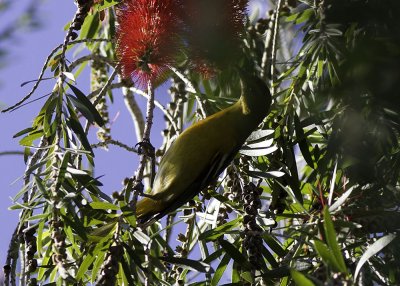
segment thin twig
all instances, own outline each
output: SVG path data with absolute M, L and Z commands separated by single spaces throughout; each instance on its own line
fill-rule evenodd
M 93 103 L 95 107 L 98 104 L 101 99 L 105 94 L 109 88 L 115 78 L 118 73 L 119 65 L 117 65 L 107 81 L 97 96 Z
M 22 151 L 2 151 L 4 152 L 0 152 L 0 156 L 15 155 L 22 155 L 26 154 Z
M 100 101 L 110 87 L 113 81 L 118 73 L 118 64 L 108 79 L 104 86 L 103 86 L 98 94 L 94 96 L 95 98 L 93 105 L 96 106 Z M 89 121 L 87 121 L 84 129 L 86 134 L 88 133 L 90 125 Z
M 12 235 L 7 253 L 6 263 L 3 269 L 6 271 L 4 271 L 5 279 L 5 285 L 10 285 L 10 279 L 11 281 L 11 285 L 15 285 L 16 279 L 15 281 L 16 275 L 16 262 L 18 258 L 19 247 L 18 240 L 18 236 L 19 222 Z
M 148 88 L 149 98 L 148 100 L 146 114 L 146 121 L 143 134 L 143 138 L 142 141 L 145 142 L 150 142 L 150 134 L 153 123 L 153 113 L 155 105 L 154 102 L 154 90 L 152 85 L 149 81 Z M 145 167 L 147 159 L 147 154 L 143 154 L 141 157 L 138 170 L 136 174 L 136 181 L 142 181 Z
M 115 61 L 109 59 L 109 58 L 96 54 L 90 54 L 81 57 L 71 63 L 68 67 L 69 70 L 71 71 L 84 62 L 89 61 L 96 61 L 105 63 L 111 66 L 111 67 L 115 67 L 116 63 Z
M 271 79 L 271 94 L 275 94 L 274 80 L 275 82 L 275 66 L 276 58 L 277 42 L 277 38 L 279 27 L 279 23 L 280 13 L 282 6 L 282 0 L 278 0 L 278 3 L 274 15 L 275 13 L 275 18 L 274 25 L 271 52 L 271 64 L 270 69 Z
M 59 49 L 63 47 L 63 44 L 60 44 L 50 52 L 50 53 L 46 59 L 38 78 L 36 82 L 29 93 L 22 99 L 18 102 L 12 106 L 8 107 L 8 108 L 1 111 L 3 113 L 7 112 L 17 107 L 23 103 L 28 99 L 31 97 L 38 87 L 43 78 L 44 73 L 48 66 L 48 64 L 53 56 Z M 80 43 L 89 42 L 97 42 L 110 41 L 110 39 L 82 39 L 80 40 L 72 41 L 68 43 L 68 46 Z
M 176 124 L 176 123 L 171 115 L 168 111 L 159 101 L 155 100 L 154 101 L 155 106 L 159 108 L 168 119 L 177 132 L 179 130 Z M 149 100 L 149 98 L 148 94 L 139 89 L 138 89 L 134 87 L 129 88 L 135 93 L 144 97 L 148 100 Z
M 113 139 L 108 139 L 102 142 L 100 142 L 91 145 L 92 148 L 105 147 L 108 145 L 114 145 L 122 148 L 130 152 L 136 153 L 138 152 L 136 148 L 132 147 L 129 146 L 123 143 Z
M 207 114 L 203 105 L 201 98 L 198 96 L 199 92 L 197 92 L 193 85 L 187 77 L 180 72 L 175 68 L 171 66 L 168 67 L 184 82 L 186 86 L 186 90 L 191 93 L 193 93 L 197 101 L 197 103 L 201 113 L 201 117 L 203 118 L 207 117 Z
M 123 82 L 117 82 L 119 83 L 114 83 L 110 84 L 108 88 L 109 90 L 119 88 L 126 86 L 127 85 Z M 91 99 L 95 97 L 100 93 L 103 88 L 104 87 L 102 87 L 93 91 L 86 96 L 88 97 L 86 98 Z
M 133 91 L 129 88 L 125 87 L 122 89 L 125 104 L 131 116 L 133 123 L 135 127 L 135 130 L 137 142 L 141 142 L 143 138 L 143 133 L 145 125 L 144 115 L 143 114 L 133 95 Z

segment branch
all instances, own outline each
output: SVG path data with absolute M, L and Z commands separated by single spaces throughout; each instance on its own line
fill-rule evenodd
M 272 41 L 271 62 L 270 66 L 271 82 L 271 94 L 275 93 L 274 88 L 275 90 L 274 84 L 273 84 L 275 80 L 275 67 L 276 57 L 277 43 L 276 45 L 279 27 L 279 23 L 278 23 L 280 15 L 280 11 L 282 6 L 282 0 L 278 0 L 278 3 L 275 12 L 275 17 L 273 35 Z
M 144 172 L 146 165 L 147 159 L 149 156 L 152 160 L 152 167 L 151 171 L 150 186 L 152 182 L 154 172 L 155 164 L 155 159 L 154 148 L 150 142 L 150 136 L 151 128 L 153 124 L 153 114 L 155 105 L 154 102 L 154 89 L 150 81 L 148 87 L 149 98 L 147 104 L 146 117 L 146 121 L 144 129 L 142 142 L 138 143 L 139 147 L 138 151 L 141 156 L 138 168 L 135 174 L 135 182 L 133 188 L 134 192 L 133 199 L 130 203 L 133 209 L 134 213 L 136 212 L 136 205 L 139 194 L 143 195 L 143 191 L 144 187 L 142 181 L 144 176 Z
M 171 66 L 168 67 L 185 83 L 188 92 L 193 93 L 197 101 L 197 103 L 201 112 L 201 117 L 204 118 L 208 115 L 207 114 L 204 108 L 201 98 L 197 95 L 198 93 L 188 78 L 180 72 L 175 68 Z
M 3 268 L 4 272 L 5 280 L 5 284 L 3 285 L 10 285 L 10 279 L 11 281 L 11 285 L 16 285 L 16 264 L 18 257 L 19 247 L 18 240 L 18 236 L 19 222 L 12 235 L 7 253 L 6 263 Z
M 71 71 L 81 64 L 86 61 L 97 61 L 105 63 L 109 65 L 114 68 L 115 68 L 116 64 L 116 62 L 106 57 L 96 54 L 88 54 L 90 55 L 83 56 L 79 58 L 73 62 L 68 66 L 68 69 Z
M 176 124 L 176 123 L 171 115 L 168 111 L 159 101 L 155 100 L 154 101 L 155 106 L 159 108 L 164 114 L 168 119 L 172 125 L 175 129 L 177 131 L 179 130 Z M 144 97 L 148 100 L 149 100 L 149 98 L 148 94 L 139 89 L 138 89 L 134 87 L 129 88 L 135 93 Z
M 267 35 L 264 42 L 264 50 L 262 58 L 261 67 L 261 76 L 263 79 L 267 79 L 269 75 L 272 82 L 273 80 L 275 63 L 276 59 L 276 43 L 278 31 L 278 24 L 279 16 L 282 5 L 282 0 L 278 0 L 277 6 L 276 7 L 275 12 L 271 17 L 269 24 Z M 271 93 L 274 94 L 274 88 L 271 84 Z
M 19 106 L 31 97 L 38 87 L 43 78 L 44 73 L 48 66 L 49 61 L 58 50 L 63 47 L 63 44 L 60 44 L 50 52 L 50 53 L 46 59 L 38 78 L 36 82 L 30 92 L 22 99 L 18 102 L 12 106 L 8 107 L 8 108 L 1 111 L 3 113 L 7 112 Z M 68 43 L 68 45 L 72 45 L 80 43 L 89 42 L 96 42 L 111 41 L 108 39 L 82 39 L 80 40 L 72 41 Z
M 145 122 L 143 114 L 133 95 L 132 89 L 128 88 L 123 88 L 123 95 L 125 104 L 130 114 L 135 127 L 135 130 L 137 141 L 138 142 L 142 141 L 143 137 L 143 131 L 145 126 Z
M 94 106 L 96 106 L 99 102 L 101 99 L 105 94 L 111 85 L 113 81 L 118 73 L 119 65 L 117 65 L 114 70 L 112 74 L 110 76 L 106 83 L 100 91 L 93 103 Z
M 130 152 L 138 153 L 137 149 L 133 147 L 131 147 L 123 143 L 113 139 L 108 139 L 103 142 L 99 142 L 95 144 L 91 144 L 91 146 L 92 148 L 105 147 L 110 144 L 113 145 L 120 147 Z
M 0 152 L 0 156 L 15 155 L 22 155 L 26 154 L 22 151 L 2 151 L 4 152 Z

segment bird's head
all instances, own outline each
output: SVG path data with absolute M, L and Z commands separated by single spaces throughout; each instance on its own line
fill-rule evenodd
M 272 102 L 272 99 L 270 91 L 265 81 L 253 73 L 242 68 L 238 68 L 238 71 L 240 79 L 242 92 L 241 96 L 251 110 L 257 110 L 261 109 L 267 111 L 268 111 Z

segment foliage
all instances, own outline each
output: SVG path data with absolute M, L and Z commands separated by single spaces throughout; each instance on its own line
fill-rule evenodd
M 25 150 L 27 164 L 23 189 L 15 196 L 13 209 L 20 209 L 21 215 L 5 267 L 7 283 L 13 284 L 18 259 L 22 261 L 20 284 L 75 285 L 221 285 L 225 280 L 233 285 L 398 285 L 400 281 L 399 224 L 400 173 L 399 124 L 400 105 L 397 84 L 400 80 L 400 51 L 399 24 L 396 17 L 400 12 L 399 1 L 335 0 L 304 1 L 279 3 L 266 17 L 250 16 L 246 24 L 242 57 L 254 61 L 254 70 L 270 84 L 274 100 L 270 113 L 258 130 L 253 133 L 220 179 L 179 211 L 145 229 L 138 228 L 133 207 L 138 195 L 140 174 L 125 179 L 124 189 L 109 196 L 101 187 L 101 178 L 94 177 L 95 161 L 92 148 L 114 144 L 139 153 L 144 161 L 149 153 L 142 143 L 138 151 L 112 138 L 107 108 L 112 101 L 116 89 L 121 89 L 136 122 L 138 143 L 145 137 L 144 120 L 133 93 L 151 98 L 151 91 L 142 91 L 126 80 L 115 79 L 119 72 L 115 52 L 115 1 L 95 1 L 90 11 L 81 8 L 73 23 L 82 22 L 67 31 L 67 42 L 52 52 L 44 68 L 55 75 L 55 85 L 30 127 L 16 134 Z M 176 134 L 180 133 L 185 123 L 196 120 L 200 106 L 210 114 L 230 104 L 240 95 L 240 87 L 233 71 L 226 68 L 213 78 L 203 77 L 183 62 L 171 70 L 170 102 L 166 107 L 156 103 L 165 115 L 164 143 L 154 154 L 160 157 Z M 74 81 L 85 68 L 91 72 L 90 94 L 84 94 Z M 73 62 L 67 62 L 65 58 L 71 47 L 77 47 Z M 141 163 L 146 183 L 152 169 Z M 97 128 L 98 143 L 88 135 Z M 79 38 L 72 34 L 82 26 Z

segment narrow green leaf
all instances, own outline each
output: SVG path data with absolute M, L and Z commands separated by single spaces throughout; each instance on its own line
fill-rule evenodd
M 74 132 L 78 137 L 83 147 L 93 155 L 93 151 L 82 127 L 79 121 L 72 117 L 70 117 L 66 122 L 67 124 Z
M 222 259 L 215 272 L 215 273 L 212 278 L 211 285 L 212 286 L 218 286 L 220 280 L 225 273 L 225 271 L 231 259 L 231 258 L 227 253 Z
M 59 168 L 58 176 L 57 177 L 57 181 L 56 185 L 59 186 L 63 183 L 65 176 L 67 168 L 67 166 L 70 160 L 71 154 L 69 151 L 66 151 L 64 154 L 64 156 L 61 164 Z
M 336 200 L 334 204 L 332 204 L 329 208 L 329 212 L 332 212 L 338 209 L 347 199 L 351 194 L 354 189 L 354 187 L 351 187 L 340 197 Z
M 261 171 L 253 171 L 249 170 L 251 171 L 246 171 L 246 173 L 254 178 L 265 178 L 269 179 L 273 178 L 277 178 L 281 177 L 285 175 L 285 173 L 280 171 L 269 171 L 265 172 Z
M 270 252 L 265 246 L 262 246 L 261 252 L 265 258 L 273 268 L 276 268 L 280 266 L 274 257 Z
M 287 252 L 282 246 L 278 240 L 277 240 L 272 236 L 268 234 L 263 234 L 262 237 L 269 248 L 273 251 L 280 257 L 284 257 L 287 253 Z
M 271 129 L 266 129 L 268 130 L 257 130 L 251 133 L 249 137 L 246 140 L 246 142 L 255 141 L 262 139 L 274 134 L 275 131 Z
M 81 30 L 80 37 L 78 38 L 83 39 L 92 38 L 95 36 L 100 24 L 99 14 L 97 13 L 92 14 L 94 15 L 90 15 L 90 14 L 85 17 L 85 20 Z
M 70 72 L 62 72 L 63 75 L 65 75 L 65 77 L 74 82 L 76 82 L 76 80 L 74 74 Z
M 69 226 L 74 230 L 74 234 L 79 235 L 81 240 L 86 241 L 87 239 L 87 231 L 84 226 L 82 222 L 77 216 L 76 214 L 71 217 L 66 215 L 63 215 L 61 214 L 62 219 L 64 220 L 65 224 Z
M 109 0 L 101 2 L 100 3 L 98 6 L 98 11 L 101 11 L 109 8 L 120 3 L 122 1 L 116 0 Z
M 122 212 L 122 214 L 125 218 L 128 223 L 134 228 L 136 228 L 137 223 L 136 221 L 136 217 L 134 214 L 133 209 L 126 204 L 127 203 L 123 201 L 119 201 L 119 206 Z
M 43 130 L 38 130 L 33 132 L 32 132 L 28 135 L 23 138 L 19 141 L 19 144 L 23 146 L 32 146 L 33 141 L 37 139 L 38 139 L 43 136 Z
M 341 270 L 340 266 L 336 260 L 336 259 L 333 254 L 329 249 L 322 241 L 318 240 L 314 240 L 314 247 L 320 257 L 322 258 L 323 262 L 334 269 L 334 271 L 340 272 Z
M 347 268 L 339 245 L 337 241 L 337 238 L 333 223 L 327 206 L 325 206 L 324 211 L 324 226 L 327 243 L 335 258 L 337 262 L 339 267 L 339 271 L 345 273 L 347 272 Z
M 357 264 L 354 276 L 354 280 L 356 280 L 360 271 L 362 267 L 365 263 L 367 261 L 373 256 L 377 254 L 385 247 L 390 243 L 396 238 L 396 234 L 389 234 L 387 235 L 382 237 L 372 244 L 364 253 Z
M 239 153 L 245 155 L 254 157 L 261 156 L 265 156 L 274 152 L 278 149 L 276 146 L 274 146 L 266 148 L 252 148 L 247 146 L 243 146 L 239 151 Z
M 290 272 L 291 275 L 296 284 L 296 285 L 303 286 L 315 286 L 315 284 L 313 282 L 300 272 L 293 269 L 291 269 Z
M 35 130 L 34 128 L 30 127 L 25 129 L 24 129 L 18 132 L 14 135 L 13 134 L 13 138 L 17 138 L 18 137 Z
M 86 97 L 82 91 L 81 91 L 76 87 L 68 83 L 67 83 L 76 96 L 76 98 L 81 104 L 85 106 L 92 115 L 94 119 L 94 120 L 99 126 L 103 126 L 104 124 L 103 118 L 101 116 L 95 107 L 90 100 Z
M 93 230 L 88 236 L 91 241 L 99 242 L 110 237 L 114 234 L 117 224 L 117 222 L 112 222 L 101 226 L 96 229 Z
M 213 270 L 209 264 L 200 261 L 190 260 L 192 259 L 173 257 L 170 256 L 166 257 L 159 257 L 160 260 L 176 265 L 183 267 L 183 268 L 192 270 L 204 273 L 209 272 L 213 272 Z
M 80 265 L 78 271 L 76 275 L 76 278 L 78 281 L 82 279 L 87 272 L 89 268 L 93 263 L 94 260 L 96 259 L 97 253 L 94 253 L 88 252 L 86 256 Z
M 67 94 L 67 97 L 83 116 L 92 124 L 94 123 L 94 116 L 88 108 L 75 97 L 69 94 Z
M 94 202 L 90 203 L 90 205 L 93 209 L 113 210 L 119 210 L 119 206 L 116 205 L 112 203 L 106 202 Z
M 92 283 L 95 283 L 98 278 L 99 272 L 100 272 L 100 268 L 102 265 L 104 261 L 106 253 L 106 251 L 102 250 L 98 252 L 96 259 L 93 265 L 91 280 Z M 104 249 L 107 249 L 105 245 Z
M 233 259 L 242 266 L 242 269 L 252 269 L 252 267 L 251 265 L 246 258 L 238 249 L 238 248 L 229 242 L 221 239 L 222 240 L 219 240 L 220 245 L 223 247 L 227 254 L 229 254 L 232 259 Z
M 309 145 L 303 129 L 301 126 L 300 121 L 296 113 L 294 116 L 294 121 L 297 139 L 299 146 L 300 149 L 304 158 L 308 165 L 312 168 L 314 168 L 314 162 L 312 158 L 311 154 L 309 150 Z
M 135 273 L 132 273 L 131 269 L 133 268 L 128 264 L 127 260 L 123 259 L 120 260 L 120 261 L 122 269 L 123 270 L 122 273 L 126 281 L 124 285 L 135 285 L 135 282 L 133 278 L 132 278 L 134 274 L 136 276 L 137 274 L 134 270 L 133 272 Z
M 205 232 L 201 234 L 200 233 L 199 240 L 213 241 L 226 233 L 224 232 L 226 232 L 236 227 L 237 227 L 237 225 L 241 220 L 241 218 L 236 218 L 238 219 L 233 220 L 222 225 L 214 229 Z
M 143 245 L 147 245 L 149 244 L 151 240 L 150 237 L 139 229 L 136 229 L 133 233 L 134 237 Z

